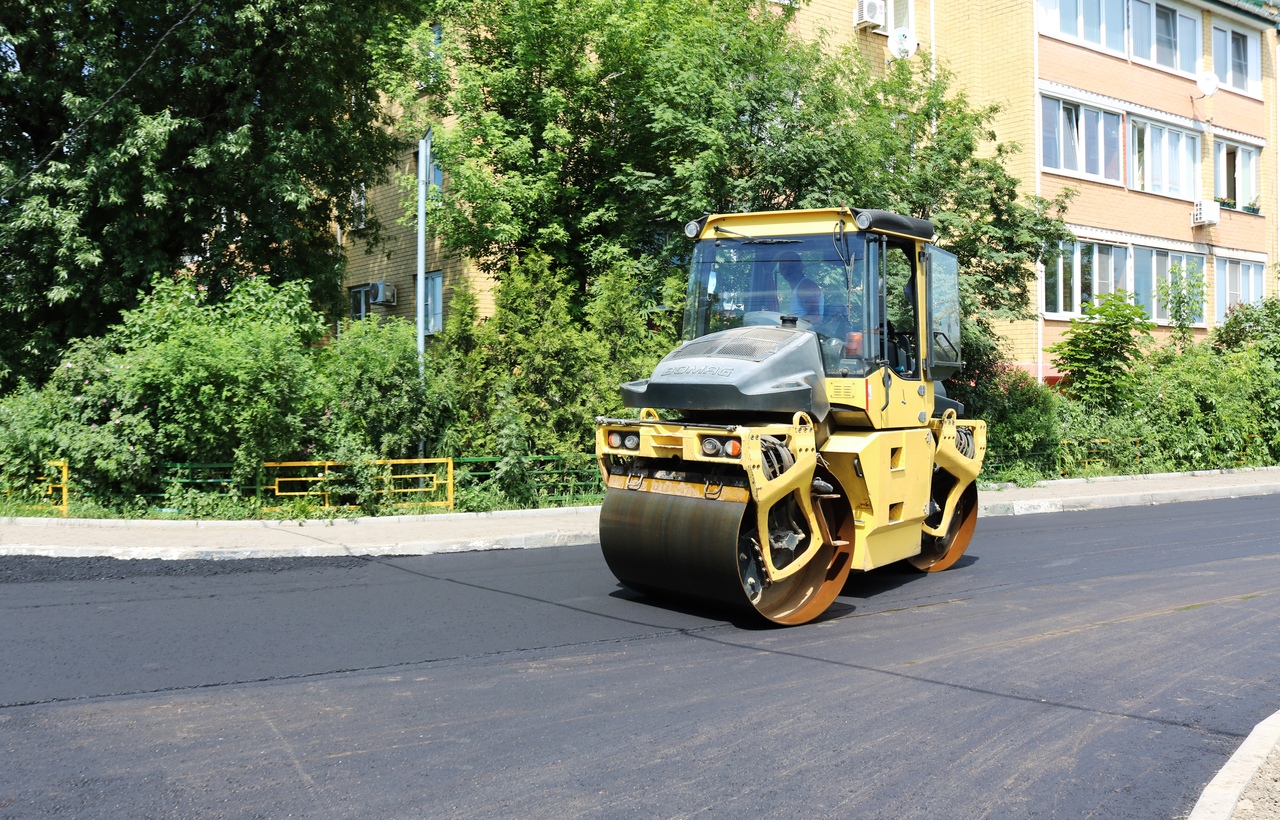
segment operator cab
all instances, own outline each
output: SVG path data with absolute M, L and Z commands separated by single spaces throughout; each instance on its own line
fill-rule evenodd
M 745 214 L 733 219 L 713 217 L 687 225 L 686 233 L 698 240 L 693 253 L 684 330 L 685 340 L 741 326 L 784 326 L 813 331 L 818 337 L 827 378 L 864 378 L 886 366 L 901 379 L 945 379 L 960 368 L 958 267 L 956 257 L 927 243 L 934 233 L 930 222 L 884 211 L 841 209 L 777 214 Z

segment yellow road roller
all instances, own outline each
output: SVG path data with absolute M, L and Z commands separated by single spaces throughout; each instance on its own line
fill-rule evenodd
M 705 216 L 684 227 L 694 246 L 682 343 L 662 360 L 648 379 L 622 384 L 623 403 L 636 417 L 596 419 L 596 448 L 606 489 L 600 517 L 600 540 L 607 565 L 622 584 L 640 592 L 740 608 L 781 624 L 803 624 L 820 616 L 839 594 L 852 570 L 865 571 L 903 560 L 926 572 L 955 565 L 972 538 L 977 514 L 976 484 L 986 449 L 985 423 L 963 419 L 963 405 L 946 396 L 941 381 L 961 370 L 959 272 L 957 257 L 931 244 L 932 222 L 882 210 L 834 208 Z

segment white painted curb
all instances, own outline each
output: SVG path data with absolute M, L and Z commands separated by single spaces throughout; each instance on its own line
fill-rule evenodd
M 1223 768 L 1210 782 L 1193 808 L 1187 820 L 1229 820 L 1233 813 L 1240 798 L 1256 772 L 1261 768 L 1280 741 L 1280 711 L 1256 726 Z

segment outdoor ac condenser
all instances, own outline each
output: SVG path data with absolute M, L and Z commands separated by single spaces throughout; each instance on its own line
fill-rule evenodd
M 376 281 L 369 284 L 370 298 L 370 302 L 375 305 L 394 306 L 396 303 L 396 288 L 388 282 L 384 281 Z
M 868 28 L 883 28 L 886 23 L 886 5 L 884 0 L 857 0 L 853 13 L 854 30 Z
M 1221 205 L 1215 200 L 1199 200 L 1194 203 L 1191 220 L 1193 226 L 1208 225 L 1215 225 L 1220 223 Z

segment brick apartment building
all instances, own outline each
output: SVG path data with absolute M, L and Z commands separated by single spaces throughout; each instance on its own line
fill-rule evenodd
M 1277 201 L 1277 6 L 1252 0 L 973 0 L 814 0 L 800 9 L 797 24 L 802 33 L 823 29 L 831 41 L 853 38 L 870 60 L 909 59 L 917 48 L 937 55 L 975 105 L 998 104 L 997 137 L 1023 147 L 1009 162 L 1025 193 L 1051 198 L 1067 187 L 1076 192 L 1065 218 L 1077 240 L 1037 269 L 1037 319 L 1009 324 L 1005 329 L 1015 362 L 1044 378 L 1055 376 L 1044 351 L 1092 299 L 1117 289 L 1130 293 L 1162 327 L 1169 323 L 1156 288 L 1174 266 L 1203 271 L 1206 296 L 1201 333 L 1212 327 L 1231 305 L 1276 293 Z M 392 225 L 382 254 L 349 253 L 348 274 L 354 316 L 373 312 L 414 317 L 418 288 L 416 232 L 412 226 Z M 423 256 L 427 334 L 435 331 L 455 285 L 468 276 L 484 310 L 489 309 L 491 284 L 428 241 Z M 370 205 L 384 215 L 402 213 L 403 189 L 385 186 L 370 192 Z M 412 175 L 419 162 L 407 155 L 399 172 Z M 428 166 L 426 176 L 438 183 L 438 172 Z

